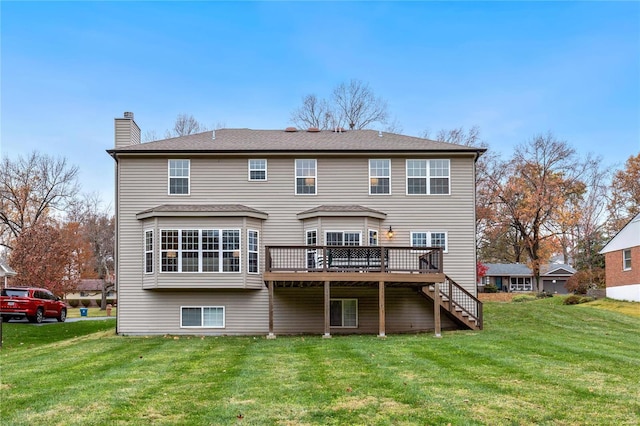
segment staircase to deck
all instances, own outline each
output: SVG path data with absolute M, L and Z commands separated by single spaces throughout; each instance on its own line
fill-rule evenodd
M 482 302 L 458 284 L 447 275 L 444 283 L 439 284 L 439 297 L 436 299 L 435 285 L 424 286 L 419 289 L 419 294 L 433 302 L 438 299 L 441 310 L 459 325 L 472 330 L 483 330 L 483 315 Z

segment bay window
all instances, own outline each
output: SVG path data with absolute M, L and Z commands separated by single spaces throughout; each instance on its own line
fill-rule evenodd
M 205 230 L 191 229 L 160 230 L 160 242 L 161 272 L 240 272 L 241 254 L 240 229 L 211 229 Z

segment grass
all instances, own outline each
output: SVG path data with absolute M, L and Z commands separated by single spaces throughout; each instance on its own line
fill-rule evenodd
M 4 324 L 4 347 L 0 355 L 0 425 L 47 425 L 146 425 L 238 425 L 417 425 L 635 425 L 640 423 L 640 332 L 640 318 L 585 305 L 564 306 L 560 297 L 520 303 L 485 303 L 486 329 L 481 332 L 445 332 L 440 340 L 429 334 L 414 335 L 334 337 L 330 340 L 315 336 L 282 337 L 270 341 L 262 337 L 115 337 L 112 320 L 57 324 L 36 327 L 25 324 Z
M 98 307 L 92 307 L 88 308 L 87 317 L 107 317 L 107 310 L 102 310 Z M 67 308 L 67 318 L 81 318 L 80 309 L 79 307 L 77 308 Z M 117 308 L 112 308 L 111 314 L 112 318 L 116 316 Z

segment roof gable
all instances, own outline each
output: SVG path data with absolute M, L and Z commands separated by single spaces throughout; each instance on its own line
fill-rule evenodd
M 5 276 L 9 277 L 17 275 L 17 272 L 10 267 L 6 262 L 1 259 L 0 260 L 0 277 L 5 277 Z
M 604 247 L 600 252 L 602 254 L 625 249 L 637 246 L 640 246 L 640 214 L 638 214 L 623 227 Z

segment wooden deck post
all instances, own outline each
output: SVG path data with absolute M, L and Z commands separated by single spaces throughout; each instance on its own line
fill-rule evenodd
M 268 310 L 269 332 L 267 339 L 275 339 L 276 337 L 273 331 L 273 308 L 274 286 L 274 281 L 268 281 L 268 295 L 269 303 Z
M 435 337 L 440 338 L 441 336 L 441 318 L 440 314 L 441 306 L 440 285 L 436 282 L 434 285 L 434 313 L 435 333 Z
M 386 325 L 385 310 L 385 281 L 379 281 L 379 333 L 378 337 L 382 338 L 386 337 L 385 332 Z
M 330 329 L 330 281 L 325 281 L 324 284 L 324 331 L 323 338 L 331 338 Z

